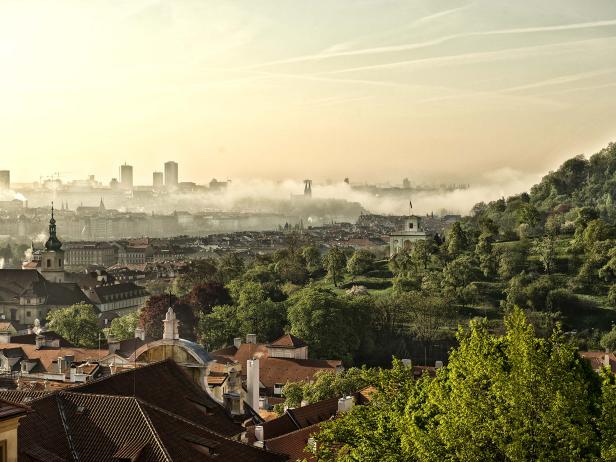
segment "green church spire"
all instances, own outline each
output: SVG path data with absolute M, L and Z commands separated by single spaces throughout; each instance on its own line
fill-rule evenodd
M 51 218 L 49 224 L 49 237 L 45 244 L 45 249 L 52 251 L 57 251 L 61 250 L 62 244 L 57 237 L 56 230 L 56 221 L 54 215 L 54 207 L 52 202 L 51 214 Z

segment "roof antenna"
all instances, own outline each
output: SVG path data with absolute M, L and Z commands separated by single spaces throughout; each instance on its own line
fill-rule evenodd
M 134 359 L 133 370 L 133 397 L 136 397 L 136 355 L 137 351 L 136 344 L 136 336 L 133 332 L 133 355 Z

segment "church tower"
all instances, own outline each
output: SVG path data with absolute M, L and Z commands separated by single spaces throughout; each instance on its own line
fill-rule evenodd
M 41 263 L 39 269 L 40 273 L 49 281 L 59 283 L 64 282 L 64 278 L 65 274 L 64 269 L 64 252 L 62 249 L 62 244 L 57 236 L 56 223 L 54 215 L 54 208 L 52 202 L 51 217 L 49 224 L 49 237 L 45 244 L 45 249 L 42 254 Z

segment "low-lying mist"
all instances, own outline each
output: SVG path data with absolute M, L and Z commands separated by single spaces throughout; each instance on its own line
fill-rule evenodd
M 343 207 L 344 202 L 360 204 L 363 211 L 370 213 L 399 215 L 408 213 L 410 200 L 413 205 L 413 212 L 418 214 L 437 213 L 467 214 L 475 204 L 482 201 L 486 202 L 526 191 L 540 179 L 540 175 L 525 174 L 509 169 L 503 169 L 482 176 L 467 189 L 458 189 L 450 190 L 435 188 L 426 190 L 422 189 L 404 190 L 389 193 L 366 191 L 343 182 L 321 184 L 312 183 L 312 198 L 317 201 L 306 201 L 303 197 L 304 184 L 300 181 L 288 180 L 278 182 L 263 180 L 237 180 L 230 183 L 226 190 L 208 194 L 177 194 L 169 200 L 178 206 L 190 204 L 191 209 L 198 208 L 212 210 L 227 210 L 275 213 L 287 213 L 293 209 L 314 207 L 318 203 L 326 203 L 332 200 L 331 207 Z
M 280 214 L 295 217 L 321 217 L 327 220 L 353 220 L 362 213 L 402 215 L 409 212 L 409 200 L 413 205 L 413 212 L 419 214 L 468 214 L 474 204 L 482 201 L 487 202 L 526 191 L 541 178 L 539 174 L 529 174 L 509 169 L 503 169 L 482 175 L 468 174 L 473 180 L 468 188 L 452 189 L 444 187 L 432 187 L 422 186 L 405 190 L 400 188 L 377 188 L 340 182 L 312 183 L 312 199 L 304 196 L 304 182 L 297 180 L 234 180 L 225 188 L 157 195 L 138 187 L 134 194 L 106 189 L 94 189 L 86 192 L 65 190 L 51 191 L 29 191 L 26 198 L 18 192 L 6 191 L 0 200 L 28 200 L 29 207 L 48 207 L 53 199 L 57 204 L 66 204 L 74 211 L 79 205 L 97 207 L 102 198 L 107 209 L 116 209 L 123 212 L 170 213 L 176 211 L 197 212 L 238 212 Z

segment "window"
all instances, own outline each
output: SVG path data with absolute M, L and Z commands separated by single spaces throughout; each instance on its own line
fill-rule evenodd
M 30 311 L 26 311 L 26 317 L 30 317 L 31 316 L 31 312 Z
M 410 222 L 409 225 L 409 229 L 413 229 L 414 225 L 414 223 Z
M 282 395 L 282 389 L 284 385 L 285 384 L 276 383 L 274 386 L 274 395 Z
M 51 259 L 47 259 L 47 265 L 46 265 L 48 268 L 51 267 Z
M 3 440 L 1 441 L 0 442 L 0 462 L 6 462 L 8 461 L 7 450 L 7 440 Z

